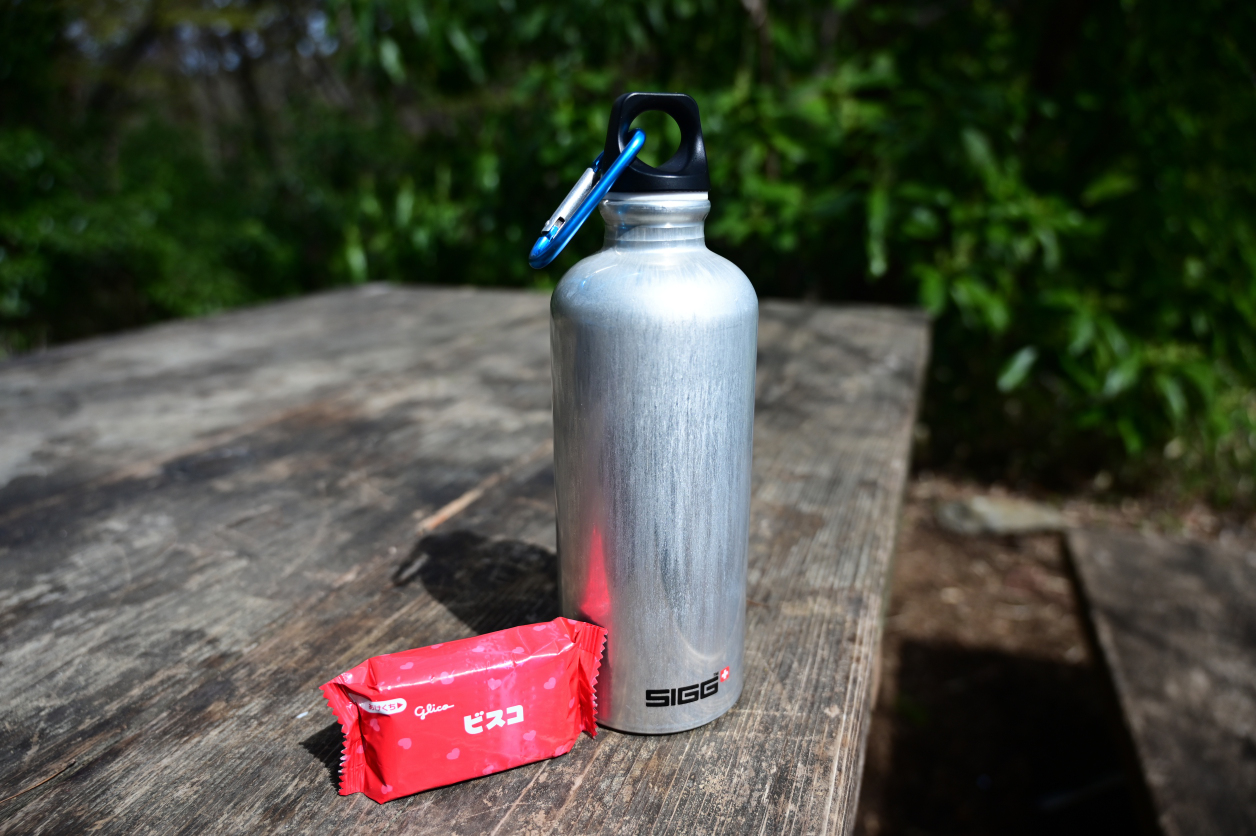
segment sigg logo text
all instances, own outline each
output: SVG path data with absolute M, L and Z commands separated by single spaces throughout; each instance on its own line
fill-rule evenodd
M 677 688 L 665 689 L 649 689 L 645 690 L 646 707 L 666 707 L 686 704 L 710 697 L 717 694 L 721 677 L 718 673 L 710 678 L 701 682 Z

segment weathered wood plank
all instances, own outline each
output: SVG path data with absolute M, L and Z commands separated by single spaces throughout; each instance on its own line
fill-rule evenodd
M 335 582 L 377 544 L 377 526 L 438 507 L 549 434 L 547 353 L 531 336 L 546 325 L 545 299 L 537 296 L 495 295 L 487 306 L 468 293 L 418 294 L 382 317 L 378 294 L 344 295 L 294 306 L 294 319 L 313 319 L 317 326 L 290 330 L 319 337 L 308 350 L 339 355 L 348 369 L 378 368 L 356 378 L 342 371 L 339 391 L 302 372 L 305 354 L 281 344 L 260 350 L 250 336 L 275 316 L 271 309 L 225 318 L 225 333 L 210 341 L 219 353 L 181 375 L 152 376 L 146 358 L 164 352 L 160 345 L 133 352 L 136 375 L 115 374 L 122 396 L 107 389 L 80 410 L 101 415 L 83 458 L 91 460 L 97 437 L 127 437 L 129 418 L 118 402 L 130 399 L 141 412 L 165 400 L 195 417 L 205 406 L 184 381 L 227 374 L 224 386 L 246 389 L 251 398 L 234 397 L 242 429 L 228 439 L 212 425 L 209 445 L 169 420 L 171 438 L 151 447 L 141 433 L 128 440 L 147 459 L 142 470 L 119 458 L 114 471 L 61 489 L 10 483 L 4 494 L 0 586 L 10 594 L 0 617 L 6 674 L 26 684 L 30 710 L 3 711 L 7 746 L 0 753 L 0 773 L 15 782 L 75 755 L 86 756 L 198 685 L 206 672 L 238 654 L 303 596 Z M 67 363 L 61 357 L 37 358 L 48 388 L 73 389 L 118 362 L 109 351 Z M 255 368 L 270 363 L 314 384 L 304 404 L 270 392 L 274 371 L 254 382 Z M 482 336 L 466 332 L 473 314 L 489 325 Z M 65 429 L 53 425 L 43 430 L 57 443 Z M 15 363 L 16 377 L 28 376 L 31 362 Z M 375 311 L 376 325 L 364 320 L 364 311 Z M 167 339 L 183 340 L 177 328 Z
M 699 731 L 660 738 L 603 732 L 565 757 L 384 805 L 336 796 L 331 774 L 336 742 L 316 685 L 364 657 L 552 616 L 555 603 L 545 298 L 531 295 L 373 289 L 332 295 L 154 331 L 0 368 L 7 408 L 24 420 L 22 442 L 3 452 L 18 478 L 0 493 L 0 576 L 5 584 L 0 665 L 26 698 L 4 713 L 3 796 L 76 761 L 55 780 L 0 808 L 0 832 L 65 832 L 103 822 L 108 830 L 249 830 L 272 825 L 312 832 L 361 826 L 411 832 L 846 832 L 853 823 L 879 621 L 927 333 L 921 320 L 902 313 L 765 304 L 762 316 L 746 691 L 735 711 Z M 161 433 L 127 432 L 127 410 L 112 386 L 123 390 L 138 414 L 161 406 L 211 418 L 163 419 Z M 27 419 L 19 403 L 56 404 L 105 372 L 113 380 L 66 415 Z M 414 529 L 442 507 L 458 512 L 430 532 Z M 182 350 L 194 356 L 165 366 L 150 357 Z M 221 387 L 255 389 L 255 398 L 225 399 Z M 305 390 L 274 369 L 305 379 Z M 310 352 L 326 364 L 311 374 Z M 29 468 L 52 461 L 45 476 Z
M 428 403 L 461 396 L 459 369 L 473 360 L 488 374 L 487 361 L 503 364 L 502 381 L 516 363 L 507 351 L 480 356 L 483 345 L 535 332 L 539 316 L 543 322 L 547 305 L 543 295 L 418 289 L 402 293 L 374 284 L 356 292 L 320 296 L 203 319 L 160 326 L 124 336 L 92 340 L 0 364 L 0 425 L 5 429 L 0 449 L 0 507 L 13 507 L 91 477 L 149 475 L 172 458 L 224 447 L 225 441 L 338 397 L 341 404 L 362 404 L 369 413 L 412 399 Z
M 1117 531 L 1077 531 L 1070 534 L 1067 541 L 1093 631 L 1113 682 L 1160 828 L 1169 836 L 1184 834 L 1256 834 L 1256 552 Z

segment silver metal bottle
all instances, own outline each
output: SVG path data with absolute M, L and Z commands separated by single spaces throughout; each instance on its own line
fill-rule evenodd
M 599 722 L 614 729 L 640 733 L 667 733 L 698 727 L 728 711 L 741 693 L 744 671 L 745 600 L 758 304 L 751 283 L 735 265 L 705 248 L 704 221 L 711 207 L 705 192 L 611 193 L 599 208 L 607 227 L 603 250 L 579 262 L 561 280 L 550 301 L 560 595 L 563 615 L 606 626 L 609 640 L 597 688 Z

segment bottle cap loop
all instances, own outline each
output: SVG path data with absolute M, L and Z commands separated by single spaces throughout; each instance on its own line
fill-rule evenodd
M 611 108 L 604 153 L 610 159 L 625 147 L 625 137 L 634 120 L 644 113 L 658 111 L 670 116 L 680 130 L 680 143 L 673 157 L 655 167 L 638 159 L 633 161 L 613 188 L 613 192 L 644 193 L 673 192 L 707 192 L 710 186 L 708 165 L 698 105 L 692 97 L 682 93 L 644 92 L 629 92 L 618 97 Z

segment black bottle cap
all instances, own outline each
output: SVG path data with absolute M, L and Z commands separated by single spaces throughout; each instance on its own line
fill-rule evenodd
M 681 138 L 679 148 L 671 158 L 656 168 L 636 158 L 612 186 L 611 192 L 709 191 L 709 175 L 698 106 L 694 99 L 683 93 L 662 93 L 630 92 L 619 96 L 612 107 L 601 167 L 603 171 L 616 159 L 625 146 L 633 120 L 646 111 L 660 111 L 672 117 L 680 128 Z

